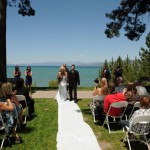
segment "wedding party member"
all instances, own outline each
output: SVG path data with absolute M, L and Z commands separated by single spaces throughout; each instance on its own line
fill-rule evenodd
M 78 99 L 77 101 L 77 85 L 80 85 L 80 78 L 79 73 L 76 69 L 75 71 L 75 65 L 74 64 L 70 67 L 72 68 L 69 72 L 69 81 L 68 79 L 69 83 L 69 91 L 70 101 L 74 98 L 74 102 L 77 103 Z M 72 98 L 72 94 L 74 91 L 74 97 L 73 96 Z
M 68 69 L 66 64 L 63 64 L 63 66 L 65 69 L 65 70 L 69 76 L 69 69 Z M 67 92 L 69 90 L 69 86 L 67 84 Z M 67 82 L 68 84 L 68 79 Z
M 17 95 L 24 95 L 26 98 L 27 104 L 29 108 L 29 117 L 31 117 L 31 119 L 34 115 L 34 99 L 30 97 L 32 96 L 29 95 L 29 89 L 28 88 L 24 86 L 24 80 L 25 79 L 21 78 L 16 82 L 15 89 L 14 93 Z M 23 108 L 25 108 L 25 104 L 23 102 L 19 102 L 22 104 Z
M 20 77 L 21 75 L 21 72 L 18 65 L 17 66 L 16 64 L 15 69 L 13 73 L 14 77 L 14 82 L 15 84 Z
M 29 87 L 30 91 L 31 90 L 32 80 L 32 71 L 30 66 L 27 66 L 25 73 L 26 79 L 26 86 Z
M 64 67 L 62 66 L 61 66 L 59 71 L 57 77 L 59 84 L 58 91 L 55 97 L 56 100 L 59 101 L 63 101 L 67 100 L 68 97 L 67 86 L 68 75 Z

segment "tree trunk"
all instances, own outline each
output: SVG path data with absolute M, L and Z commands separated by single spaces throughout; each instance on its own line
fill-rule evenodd
M 6 82 L 7 78 L 6 71 L 6 14 L 7 0 L 0 0 L 0 81 L 2 82 Z

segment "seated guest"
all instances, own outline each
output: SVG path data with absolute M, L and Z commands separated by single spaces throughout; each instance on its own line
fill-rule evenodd
M 106 78 L 102 78 L 100 82 L 98 83 L 97 84 L 94 89 L 93 94 L 93 96 L 100 95 L 102 95 L 101 90 L 103 87 L 107 87 L 107 79 Z M 97 80 L 97 82 L 98 82 L 98 81 Z
M 128 106 L 127 106 L 125 114 L 128 116 L 129 116 L 135 103 L 139 101 L 140 101 L 140 96 L 141 95 L 137 94 L 137 90 L 134 84 L 132 83 L 128 83 L 126 87 L 123 91 L 124 96 L 126 97 L 126 101 L 128 102 Z
M 137 92 L 139 95 L 143 95 L 147 94 L 147 90 L 146 89 L 144 86 L 142 86 L 140 81 L 134 81 L 135 87 L 136 85 Z
M 19 120 L 21 128 L 22 127 L 24 127 L 25 126 L 23 122 L 23 111 L 22 106 L 19 102 L 16 97 L 13 93 L 11 84 L 7 83 L 3 83 L 1 87 L 0 94 L 0 101 L 5 102 L 6 102 L 7 99 L 10 99 L 12 103 L 14 103 L 15 104 L 18 115 Z M 14 113 L 15 115 L 15 112 Z
M 15 116 L 14 115 L 12 117 L 11 113 L 11 111 L 13 115 L 14 114 L 14 107 L 10 99 L 8 98 L 7 97 L 5 102 L 0 102 L 0 109 L 2 116 L 4 120 L 6 130 L 5 130 L 9 137 L 10 134 L 14 142 L 20 143 L 22 142 L 22 138 L 18 135 L 16 131 L 17 121 Z M 2 94 L 1 93 L 3 93 L 1 89 L 3 88 L 1 87 L 0 87 L 0 95 L 0 99 L 3 99 L 1 95 L 4 95 Z M 0 85 L 1 86 L 3 85 Z
M 123 92 L 123 91 L 125 88 L 124 81 L 123 77 L 117 77 L 116 80 L 116 84 L 115 91 L 118 92 Z
M 145 95 L 141 97 L 140 102 L 140 109 L 135 111 L 129 121 L 123 120 L 121 122 L 122 126 L 126 126 L 131 127 L 133 123 L 132 122 L 132 121 L 136 116 L 141 115 L 150 115 L 150 96 L 149 95 Z M 140 130 L 140 128 L 138 127 L 135 128 L 138 130 Z
M 24 80 L 25 79 L 21 78 L 17 80 L 19 81 L 16 82 L 15 88 L 15 91 L 13 91 L 17 94 L 15 95 L 24 95 L 26 98 L 27 104 L 29 108 L 29 117 L 33 117 L 34 113 L 34 99 L 31 98 L 29 94 L 29 88 L 25 87 L 24 84 Z M 22 103 L 23 107 L 23 109 L 25 105 L 23 104 Z
M 100 104 L 99 109 L 99 114 L 98 114 L 100 122 L 103 123 L 103 122 L 105 118 L 105 113 L 107 113 L 111 104 L 114 102 L 126 101 L 126 99 L 124 95 L 120 92 L 116 92 L 115 89 L 115 83 L 112 82 L 108 84 L 108 93 L 110 93 L 106 95 L 104 99 L 104 102 Z M 112 108 L 110 111 L 110 115 L 117 116 L 121 114 L 122 113 L 122 109 L 118 108 Z
M 111 104 L 115 102 L 126 101 L 126 99 L 124 95 L 120 92 L 116 92 L 115 89 L 115 83 L 110 83 L 108 86 L 109 94 L 105 96 L 104 101 L 104 113 L 107 113 Z M 110 113 L 110 115 L 114 116 L 118 116 L 122 113 L 122 109 L 120 108 L 111 108 Z

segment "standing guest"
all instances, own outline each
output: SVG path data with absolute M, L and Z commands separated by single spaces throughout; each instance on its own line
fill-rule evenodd
M 20 77 L 21 75 L 21 72 L 18 65 L 17 66 L 16 64 L 15 69 L 13 73 L 14 77 L 14 82 L 15 84 Z
M 118 77 L 122 77 L 123 70 L 122 69 L 120 66 L 121 65 L 118 65 L 114 72 L 115 78 L 115 83 L 117 78 Z
M 30 91 L 31 90 L 32 80 L 32 71 L 30 66 L 27 66 L 25 73 L 26 79 L 26 86 L 29 87 Z
M 76 65 L 72 64 L 71 69 L 69 72 L 69 91 L 70 101 L 72 101 L 73 97 L 72 96 L 72 92 L 74 92 L 74 102 L 77 103 L 78 102 L 77 97 L 77 85 L 80 85 L 80 78 L 79 73 L 76 69 L 75 71 L 75 66 Z
M 111 78 L 111 75 L 109 70 L 107 70 L 109 69 L 104 66 L 102 72 L 101 78 L 106 78 L 107 80 L 107 82 L 109 82 Z
M 31 119 L 34 115 L 34 99 L 30 97 L 29 93 L 29 89 L 28 88 L 24 86 L 24 80 L 25 79 L 21 78 L 16 82 L 15 89 L 14 93 L 16 93 L 16 95 L 24 95 L 26 98 L 27 104 L 29 108 L 29 117 L 31 117 Z M 25 106 L 26 105 L 22 103 L 23 109 Z

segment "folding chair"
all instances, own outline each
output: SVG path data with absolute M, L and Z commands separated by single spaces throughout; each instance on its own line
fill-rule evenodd
M 7 132 L 6 125 L 4 122 L 1 112 L 0 115 L 0 137 L 2 140 L 0 149 L 2 149 L 5 139 L 6 139 L 10 142 L 8 143 L 11 144 L 9 137 L 9 133 Z
M 108 128 L 110 134 L 111 133 L 116 133 L 118 132 L 114 132 L 110 130 L 110 126 L 109 123 L 118 123 L 116 124 L 120 123 L 121 120 L 124 115 L 124 113 L 128 104 L 128 102 L 126 101 L 121 101 L 119 102 L 115 102 L 111 104 L 107 113 L 106 114 L 105 120 L 104 121 L 103 126 L 106 124 Z M 124 108 L 122 112 L 119 116 L 112 116 L 109 114 L 112 107 L 117 109 L 118 108 Z M 113 118 L 113 122 L 111 122 L 109 121 L 109 117 Z M 120 120 L 118 122 L 114 119 L 118 118 Z M 124 132 L 124 128 L 123 127 L 123 131 L 117 131 L 120 132 Z
M 126 126 L 125 125 L 126 132 L 124 142 L 126 138 L 127 139 L 128 145 L 130 150 L 131 150 L 130 140 L 131 142 L 131 140 L 134 141 L 140 141 L 146 144 L 149 150 L 149 146 L 148 142 L 149 142 L 147 139 L 146 135 L 149 134 L 150 126 L 150 115 L 138 115 L 137 117 L 136 115 L 134 119 L 133 117 L 132 124 L 132 125 L 128 127 Z M 129 139 L 129 133 L 131 133 L 136 136 L 137 135 L 139 135 L 143 137 L 143 139 L 137 138 L 138 139 Z
M 140 102 L 136 102 L 133 107 L 129 116 L 129 120 L 130 119 L 133 113 L 136 108 L 140 108 Z
M 16 106 L 13 102 L 12 104 L 14 107 L 14 111 L 17 121 L 17 125 L 18 125 L 20 130 L 21 130 L 20 124 L 19 117 L 16 107 Z M 17 130 L 17 126 L 16 127 Z
M 25 103 L 25 116 L 24 123 L 26 123 L 26 118 L 29 117 L 29 109 L 27 105 L 26 98 L 24 95 L 16 95 L 16 96 L 18 100 L 18 101 L 22 102 L 21 101 Z
M 96 115 L 99 115 L 97 114 L 96 114 L 95 110 L 99 103 L 104 101 L 104 97 L 106 96 L 103 95 L 99 95 L 95 96 L 92 100 L 92 101 L 90 105 L 91 112 L 95 123 L 96 121 Z

